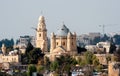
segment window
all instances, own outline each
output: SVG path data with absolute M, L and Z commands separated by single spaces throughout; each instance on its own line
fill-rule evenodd
M 41 34 L 39 34 L 39 37 L 41 37 Z
M 65 45 L 65 42 L 63 42 L 63 45 Z
M 72 44 L 73 46 L 73 41 Z
M 56 44 L 58 45 L 58 41 Z

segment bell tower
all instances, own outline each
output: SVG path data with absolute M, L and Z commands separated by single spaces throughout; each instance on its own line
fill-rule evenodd
M 39 18 L 37 30 L 36 37 L 36 46 L 37 48 L 41 48 L 41 49 L 43 53 L 48 51 L 47 44 L 47 31 L 45 21 L 44 16 L 40 16 Z

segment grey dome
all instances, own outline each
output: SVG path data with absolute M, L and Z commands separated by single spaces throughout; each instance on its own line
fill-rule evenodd
M 56 36 L 67 36 L 69 31 L 69 29 L 63 24 L 58 30 L 56 34 Z

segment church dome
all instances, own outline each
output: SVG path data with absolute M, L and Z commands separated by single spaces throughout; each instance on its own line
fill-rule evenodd
M 56 34 L 56 36 L 62 36 L 60 37 L 64 36 L 67 36 L 69 31 L 69 29 L 63 24 L 58 30 Z

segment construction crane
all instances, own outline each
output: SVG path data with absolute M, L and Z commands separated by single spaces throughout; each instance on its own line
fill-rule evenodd
M 33 30 L 38 31 L 37 28 L 31 27 L 31 29 L 35 29 Z
M 98 26 L 103 28 L 102 29 L 103 34 L 104 36 L 105 29 L 105 25 L 100 25 Z
M 102 27 L 103 36 L 105 33 L 105 27 L 108 26 L 113 26 L 118 24 L 110 24 L 106 25 L 102 24 L 104 25 L 99 25 L 99 27 Z

